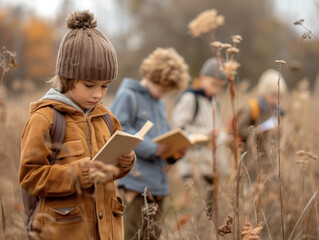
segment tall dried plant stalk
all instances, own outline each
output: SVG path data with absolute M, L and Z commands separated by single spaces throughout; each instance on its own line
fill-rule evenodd
M 11 52 L 4 47 L 2 53 L 0 53 L 0 68 L 2 69 L 2 73 L 0 81 L 0 155 L 1 163 L 5 165 L 0 166 L 2 170 L 6 169 L 6 143 L 5 139 L 6 135 L 6 118 L 7 114 L 6 109 L 6 91 L 5 76 L 11 69 L 19 67 L 19 66 L 16 62 L 15 57 L 16 59 L 16 54 Z
M 305 39 L 311 39 L 311 35 L 312 37 L 319 38 L 313 34 L 310 30 L 303 25 L 303 23 L 304 19 L 297 20 L 299 21 L 294 22 L 294 25 L 299 25 L 303 27 L 306 31 L 302 36 L 299 41 L 297 47 L 296 47 L 292 56 L 289 60 L 287 64 L 285 69 L 283 70 L 282 75 L 284 75 L 291 63 L 295 57 L 302 44 Z
M 278 100 L 277 105 L 277 122 L 278 120 L 277 129 L 278 139 L 277 143 L 278 157 L 278 174 L 279 194 L 281 210 L 280 212 L 281 214 L 281 221 L 282 239 L 284 240 L 285 238 L 284 220 L 284 216 L 283 210 L 284 212 L 283 205 L 283 201 L 281 185 L 281 161 L 280 142 L 281 138 L 280 125 L 281 124 L 280 119 L 281 121 L 280 114 L 280 81 L 281 77 L 282 65 L 286 64 L 287 63 L 283 60 L 277 60 L 275 61 L 279 66 L 279 72 L 277 84 L 278 85 L 277 96 Z
M 224 15 L 218 15 L 217 9 L 210 9 L 202 12 L 188 24 L 189 31 L 193 37 L 197 37 L 208 34 L 210 42 L 214 40 L 214 31 L 220 26 L 224 24 Z M 213 161 L 212 165 L 213 175 L 213 181 L 214 187 L 212 193 L 213 194 L 212 198 L 214 209 L 214 216 L 213 218 L 215 226 L 216 232 L 216 239 L 219 240 L 218 229 L 218 192 L 219 174 L 217 170 L 216 149 L 216 144 L 215 135 L 212 131 L 212 157 Z M 212 106 L 213 110 L 213 132 L 215 129 L 215 122 L 216 116 L 214 106 Z M 217 63 L 217 68 L 217 72 L 219 72 L 219 67 Z M 220 58 L 217 56 L 217 60 Z M 208 208 L 212 208 L 209 205 Z
M 213 174 L 213 186 L 212 196 L 213 206 L 214 213 L 213 211 L 214 217 L 214 221 L 216 232 L 216 239 L 218 240 L 219 238 L 218 229 L 219 225 L 218 216 L 218 191 L 219 179 L 220 175 L 218 171 L 217 170 L 217 166 L 216 147 L 216 135 L 214 131 L 215 131 L 216 127 L 216 109 L 214 104 L 212 104 L 213 122 L 212 141 L 212 146 Z M 218 64 L 219 66 L 218 62 L 216 66 L 218 68 Z M 218 73 L 218 71 L 219 69 L 216 69 Z
M 233 120 L 232 124 L 233 140 L 234 157 L 235 167 L 235 171 L 237 172 L 236 187 L 236 194 L 235 213 L 234 230 L 233 235 L 234 233 L 234 239 L 240 239 L 239 218 L 239 186 L 240 178 L 238 166 L 239 162 L 239 149 L 238 145 L 239 139 L 238 133 L 237 122 L 238 121 L 235 106 L 235 102 L 236 94 L 234 81 L 237 74 L 237 70 L 240 65 L 235 59 L 235 55 L 239 52 L 239 49 L 235 46 L 242 41 L 242 37 L 238 35 L 234 35 L 232 38 L 233 42 L 233 47 L 227 49 L 227 54 L 228 52 L 229 59 L 223 64 L 222 69 L 225 74 L 229 84 L 229 87 L 231 100 L 232 116 Z
M 1 194 L 0 195 L 0 239 L 4 239 L 4 224 L 5 224 L 4 220 L 2 216 L 4 215 L 3 212 L 4 211 L 3 208 Z
M 318 37 L 309 30 L 303 23 L 305 21 L 304 19 L 300 19 L 296 21 L 295 20 L 294 25 L 298 25 L 305 29 L 307 34 L 309 37 L 310 38 L 312 36 L 318 39 Z

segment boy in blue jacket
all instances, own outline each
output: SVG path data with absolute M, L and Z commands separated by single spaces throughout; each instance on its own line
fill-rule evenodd
M 174 49 L 170 48 L 167 49 L 157 48 L 141 63 L 140 71 L 143 78 L 140 82 L 133 79 L 125 78 L 120 87 L 110 108 L 112 112 L 116 115 L 120 122 L 124 131 L 135 134 L 144 124 L 148 119 L 155 124 L 135 150 L 138 159 L 135 168 L 124 178 L 118 181 L 118 186 L 124 191 L 124 197 L 127 207 L 124 217 L 125 233 L 125 239 L 137 239 L 137 233 L 140 229 L 142 236 L 146 227 L 142 224 L 141 209 L 144 204 L 144 198 L 142 194 L 145 188 L 150 192 L 160 209 L 162 209 L 164 197 L 169 194 L 165 160 L 159 156 L 170 147 L 165 145 L 159 145 L 153 142 L 152 139 L 170 130 L 166 115 L 166 111 L 164 103 L 162 99 L 169 91 L 185 88 L 189 79 L 188 68 L 183 59 Z M 160 230 L 157 223 L 151 228 L 155 230 L 150 232 L 151 239 L 158 239 L 160 235 Z M 159 211 L 157 211 L 153 219 L 155 224 L 160 218 Z

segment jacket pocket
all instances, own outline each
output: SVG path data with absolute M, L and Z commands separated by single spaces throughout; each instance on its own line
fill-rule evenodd
M 74 139 L 72 140 L 68 140 L 63 143 L 61 147 L 61 149 L 58 155 L 57 154 L 57 159 L 60 159 L 68 157 L 77 156 L 83 155 L 84 151 L 83 145 L 81 139 Z
M 121 198 L 117 196 L 117 199 L 112 198 L 112 223 L 113 235 L 113 239 L 124 239 L 123 219 L 123 217 L 122 217 L 124 213 L 125 207 Z
M 57 221 L 53 224 L 48 223 L 50 222 L 45 222 L 45 224 L 53 228 L 53 235 L 52 239 L 86 239 L 88 235 L 88 226 L 87 217 L 84 205 L 83 203 L 76 206 L 67 207 L 61 208 L 56 208 L 46 207 L 45 212 Z

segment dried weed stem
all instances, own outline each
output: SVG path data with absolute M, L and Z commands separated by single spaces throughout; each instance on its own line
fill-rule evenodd
M 281 161 L 280 142 L 281 138 L 280 125 L 281 124 L 280 119 L 281 121 L 280 114 L 280 83 L 281 75 L 282 65 L 286 63 L 284 60 L 278 60 L 274 61 L 278 64 L 279 64 L 279 74 L 277 84 L 278 84 L 277 99 L 278 97 L 277 108 L 277 122 L 278 120 L 277 129 L 278 139 L 277 143 L 278 157 L 278 176 L 279 192 L 281 211 L 281 221 L 282 235 L 282 239 L 284 240 L 285 238 L 284 221 L 283 210 L 284 212 L 283 205 L 283 201 L 281 185 Z

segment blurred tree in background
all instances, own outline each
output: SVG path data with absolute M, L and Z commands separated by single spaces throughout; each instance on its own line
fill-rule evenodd
M 24 40 L 23 43 L 23 55 L 21 60 L 24 64 L 24 73 L 28 78 L 33 79 L 44 79 L 48 77 L 48 74 L 53 74 L 55 70 L 55 64 L 56 50 L 54 34 L 54 29 L 42 19 L 39 19 L 33 16 L 26 23 L 23 29 Z
M 275 68 L 274 59 L 287 59 L 291 58 L 298 44 L 300 38 L 290 26 L 283 25 L 275 16 L 273 7 L 268 0 L 263 0 L 258 1 L 250 0 L 199 0 L 195 3 L 190 0 L 160 1 L 135 0 L 121 0 L 119 2 L 123 9 L 129 9 L 133 25 L 123 36 L 123 40 L 118 48 L 121 62 L 121 71 L 120 75 L 124 74 L 135 77 L 138 77 L 137 69 L 141 60 L 156 47 L 173 47 L 184 56 L 187 62 L 190 66 L 190 71 L 193 77 L 197 76 L 200 67 L 205 60 L 212 55 L 209 44 L 212 40 L 207 38 L 195 39 L 188 34 L 187 25 L 191 20 L 201 12 L 207 9 L 216 8 L 220 14 L 225 15 L 225 24 L 217 30 L 214 40 L 221 41 L 226 43 L 231 41 L 231 36 L 237 34 L 241 35 L 244 39 L 240 45 L 240 62 L 239 75 L 240 79 L 248 79 L 251 84 L 255 84 L 263 71 L 268 68 Z M 296 72 L 286 71 L 286 78 L 291 80 L 288 85 L 293 88 L 297 80 L 308 74 L 313 80 L 317 73 L 316 68 L 312 68 L 296 76 Z M 306 58 L 314 60 L 314 65 L 318 63 L 318 52 L 311 52 L 309 51 Z M 298 55 L 295 59 L 300 59 Z
M 290 88 L 295 87 L 300 79 L 307 77 L 313 85 L 318 72 L 317 67 L 319 63 L 319 39 L 305 40 L 295 56 L 294 56 L 301 38 L 294 30 L 293 22 L 290 27 L 282 23 L 275 14 L 273 3 L 268 0 L 199 0 L 195 2 L 191 0 L 114 0 L 116 15 L 109 16 L 106 10 L 110 2 L 92 1 L 96 8 L 95 14 L 98 21 L 98 28 L 106 34 L 115 47 L 118 54 L 119 64 L 119 78 L 111 86 L 110 91 L 115 91 L 123 77 L 129 77 L 140 78 L 139 67 L 142 60 L 153 50 L 157 47 L 173 47 L 183 56 L 190 67 L 190 73 L 195 79 L 203 62 L 212 55 L 210 41 L 215 40 L 227 43 L 231 41 L 231 36 L 237 34 L 244 38 L 240 45 L 239 61 L 241 65 L 239 69 L 239 80 L 248 80 L 252 86 L 257 82 L 260 75 L 266 68 L 275 68 L 274 59 L 284 59 L 288 62 L 293 56 L 295 61 L 290 66 L 284 74 Z M 30 79 L 36 83 L 42 82 L 54 75 L 56 57 L 59 42 L 66 30 L 65 25 L 65 17 L 74 10 L 75 0 L 63 0 L 53 20 L 45 20 L 19 7 L 12 7 L 0 10 L 0 47 L 5 46 L 10 50 L 17 52 L 18 60 L 21 66 L 19 70 L 11 73 L 7 78 L 20 79 Z M 219 13 L 225 16 L 225 24 L 215 32 L 214 40 L 210 36 L 198 38 L 193 38 L 188 32 L 187 24 L 203 11 L 214 7 Z M 112 32 L 108 28 L 113 16 L 117 21 L 112 26 Z

